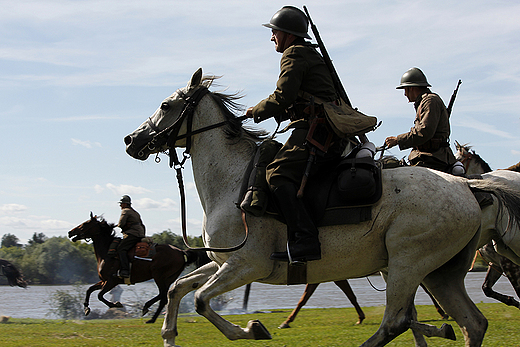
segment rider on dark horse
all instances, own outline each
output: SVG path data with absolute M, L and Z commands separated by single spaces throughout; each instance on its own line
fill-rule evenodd
M 128 256 L 128 251 L 134 247 L 145 235 L 145 227 L 138 212 L 131 207 L 131 198 L 127 195 L 123 195 L 120 201 L 121 215 L 117 227 L 121 228 L 122 232 L 124 236 L 117 249 L 120 260 L 120 269 L 117 275 L 124 278 L 130 277 L 130 266 Z

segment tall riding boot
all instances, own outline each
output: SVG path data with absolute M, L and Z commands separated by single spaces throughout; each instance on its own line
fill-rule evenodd
M 119 277 L 125 278 L 129 278 L 130 276 L 130 269 L 127 251 L 120 251 L 119 253 L 118 251 L 120 262 L 120 269 L 118 273 Z
M 279 209 L 286 221 L 287 227 L 288 241 L 287 248 L 288 252 L 275 252 L 271 254 L 270 259 L 274 260 L 294 262 L 303 262 L 321 259 L 321 254 L 320 243 L 318 237 L 318 230 L 313 221 L 307 212 L 303 201 L 297 197 L 297 190 L 295 185 L 291 184 L 286 184 L 273 189 L 273 196 Z

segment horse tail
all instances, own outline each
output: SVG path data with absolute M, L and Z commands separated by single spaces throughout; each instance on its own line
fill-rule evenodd
M 211 260 L 208 256 L 206 252 L 204 251 L 189 249 L 186 250 L 183 250 L 183 251 L 185 255 L 186 263 L 185 265 L 189 265 L 194 263 L 196 266 L 198 268 L 212 261 Z
M 520 228 L 520 191 L 513 189 L 504 182 L 492 179 L 471 179 L 467 181 L 470 188 L 473 192 L 487 192 L 495 196 L 498 201 L 498 214 L 496 222 L 498 231 L 498 224 L 504 217 L 508 218 L 507 228 L 502 232 L 502 237 L 515 226 L 517 230 Z
M 13 264 L 6 260 L 1 260 L 1 269 L 4 276 L 6 276 L 9 285 L 14 286 L 18 286 L 23 288 L 27 288 L 27 283 L 24 278 L 22 274 Z

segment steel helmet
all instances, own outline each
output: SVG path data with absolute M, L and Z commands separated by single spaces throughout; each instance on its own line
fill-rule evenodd
M 118 202 L 121 204 L 125 203 L 131 205 L 131 200 L 130 196 L 126 195 L 123 195 L 120 201 Z
M 401 78 L 400 85 L 395 88 L 398 89 L 403 89 L 406 87 L 431 87 L 426 78 L 423 72 L 418 68 L 414 67 L 406 71 Z
M 282 8 L 273 15 L 269 23 L 262 25 L 264 26 L 273 29 L 289 33 L 299 37 L 310 39 L 312 38 L 307 34 L 309 21 L 305 13 L 299 9 L 293 6 L 285 6 Z

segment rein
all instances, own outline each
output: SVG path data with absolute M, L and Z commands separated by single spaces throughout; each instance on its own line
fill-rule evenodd
M 200 87 L 190 97 L 180 91 L 176 91 L 184 101 L 183 109 L 179 117 L 173 124 L 161 131 L 157 128 L 149 117 L 148 122 L 153 130 L 157 133 L 154 137 L 144 148 L 151 150 L 155 150 L 157 146 L 158 140 L 165 141 L 168 147 L 169 163 L 170 167 L 175 169 L 178 183 L 181 201 L 181 223 L 184 243 L 188 249 L 193 250 L 219 252 L 233 252 L 243 247 L 247 241 L 249 233 L 245 213 L 242 209 L 242 220 L 245 227 L 245 237 L 241 243 L 233 247 L 226 248 L 198 247 L 194 248 L 189 245 L 187 235 L 186 201 L 185 190 L 183 179 L 182 170 L 186 161 L 191 157 L 190 153 L 192 141 L 191 140 L 192 136 L 207 131 L 226 125 L 230 121 L 225 121 L 210 125 L 196 130 L 192 130 L 193 117 L 196 107 L 201 100 L 210 90 L 205 87 Z M 181 139 L 186 139 L 186 145 L 183 154 L 183 159 L 179 161 L 175 147 L 175 143 Z M 177 135 L 185 119 L 187 122 L 187 130 L 185 135 Z M 236 119 L 242 121 L 250 117 L 242 116 Z

